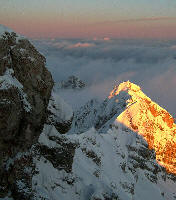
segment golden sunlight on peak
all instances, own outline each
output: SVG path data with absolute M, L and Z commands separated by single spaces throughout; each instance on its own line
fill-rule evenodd
M 113 90 L 111 92 L 108 98 L 110 99 L 111 98 L 115 96 L 121 92 L 122 91 L 127 91 L 132 90 L 130 91 L 136 92 L 141 90 L 141 88 L 135 84 L 131 83 L 128 79 L 128 81 L 122 83 L 118 86 L 115 86 Z
M 117 95 L 122 91 L 126 92 L 132 97 L 127 101 L 128 105 L 125 111 L 120 114 L 115 121 L 124 125 L 130 129 L 136 132 L 144 137 L 148 144 L 150 149 L 154 149 L 156 153 L 156 159 L 160 165 L 166 168 L 168 172 L 176 174 L 176 125 L 172 116 L 164 109 L 154 102 L 149 98 L 141 91 L 140 87 L 128 81 L 122 83 L 117 87 L 110 93 L 109 98 L 113 98 L 116 94 Z

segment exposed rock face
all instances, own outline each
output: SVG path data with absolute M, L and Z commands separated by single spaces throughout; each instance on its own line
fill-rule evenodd
M 68 80 L 62 81 L 59 83 L 57 87 L 59 88 L 57 89 L 81 89 L 85 87 L 86 86 L 84 82 L 77 77 L 75 76 L 72 76 L 68 77 Z
M 16 98 L 13 98 L 16 103 L 17 108 L 21 107 L 22 112 L 16 112 L 16 118 L 13 119 L 19 121 L 18 123 L 14 122 L 17 126 L 12 131 L 14 136 L 21 133 L 25 134 L 26 131 L 31 133 L 31 138 L 35 134 L 41 132 L 44 122 L 47 116 L 46 111 L 50 96 L 53 85 L 53 81 L 50 73 L 45 67 L 45 59 L 35 48 L 28 40 L 24 39 L 20 39 L 13 33 L 5 33 L 0 40 L 0 62 L 1 76 L 3 76 L 6 70 L 10 69 L 14 71 L 9 75 L 21 84 L 21 88 L 14 84 L 9 83 L 9 88 L 2 87 L 3 82 L 9 80 L 3 80 L 0 84 L 2 93 L 6 93 L 5 96 L 7 101 L 7 93 L 9 93 L 9 102 L 16 93 Z M 28 102 L 28 109 L 23 109 L 25 102 L 20 100 L 20 98 L 25 98 L 26 102 Z M 7 123 L 5 128 L 7 131 L 10 126 L 11 125 Z M 1 94 L 1 101 L 4 98 Z M 21 127 L 19 131 L 19 123 Z M 9 77 L 6 78 L 9 79 Z M 15 112 L 12 113 L 15 114 Z M 8 121 L 8 119 L 5 120 Z
M 5 32 L 4 34 L 0 36 L 0 176 L 3 180 L 4 168 L 5 163 L 9 157 L 13 157 L 17 152 L 26 150 L 37 141 L 47 117 L 47 108 L 53 85 L 52 76 L 45 66 L 45 59 L 28 40 L 18 36 L 14 33 Z M 8 182 L 3 186 L 1 181 L 0 186 L 0 194 L 7 190 Z
M 51 125 L 45 125 L 45 126 L 41 135 L 40 134 L 39 142 L 40 142 L 38 146 L 37 147 L 39 151 L 40 155 L 44 157 L 52 163 L 55 169 L 62 170 L 64 169 L 67 173 L 70 173 L 72 170 L 73 159 L 74 157 L 75 151 L 77 144 L 72 141 L 63 135 L 59 134 L 58 133 L 55 127 Z M 51 145 L 45 142 L 48 141 L 54 144 L 56 145 Z
M 164 109 L 154 102 L 141 91 L 140 87 L 132 83 L 128 82 L 125 82 L 114 88 L 109 97 L 109 99 L 114 98 L 114 96 L 117 96 L 123 91 L 130 95 L 132 97 L 128 101 L 128 108 L 117 117 L 117 122 L 119 122 L 127 127 L 143 136 L 149 145 L 149 149 L 154 149 L 156 152 L 156 158 L 158 162 L 162 165 L 170 172 L 176 174 L 176 135 L 175 137 L 176 129 L 176 125 L 172 116 Z

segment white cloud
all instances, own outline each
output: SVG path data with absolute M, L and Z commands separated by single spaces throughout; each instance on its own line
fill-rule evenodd
M 176 113 L 176 77 L 176 50 L 175 52 L 176 41 L 167 41 L 123 40 L 109 40 L 108 42 L 103 40 L 93 40 L 74 39 L 64 40 L 56 39 L 52 41 L 34 41 L 38 48 L 47 58 L 47 64 L 49 69 L 52 73 L 56 82 L 65 79 L 71 75 L 75 75 L 84 81 L 85 81 L 88 86 L 86 90 L 76 94 L 73 91 L 71 100 L 68 99 L 71 94 L 64 94 L 66 99 L 75 105 L 79 100 L 84 103 L 91 98 L 95 97 L 101 99 L 107 96 L 112 89 L 113 85 L 124 81 L 129 80 L 139 85 L 144 91 L 148 95 L 154 100 L 173 114 Z

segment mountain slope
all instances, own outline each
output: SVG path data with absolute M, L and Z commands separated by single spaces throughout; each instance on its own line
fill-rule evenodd
M 53 124 L 59 132 L 63 134 L 67 132 L 68 132 L 71 127 L 73 116 L 73 112 L 71 107 L 65 103 L 63 99 L 55 93 L 52 90 L 52 94 L 48 105 L 48 110 L 49 114 L 48 119 L 48 124 Z
M 141 90 L 139 86 L 129 82 L 124 82 L 114 89 L 110 94 L 109 99 L 105 100 L 105 105 L 96 101 L 91 101 L 82 108 L 79 113 L 81 118 L 77 117 L 77 122 L 82 121 L 76 131 L 69 135 L 60 135 L 55 128 L 46 126 L 41 135 L 39 141 L 39 156 L 35 161 L 36 166 L 39 173 L 33 176 L 33 188 L 36 192 L 36 199 L 44 198 L 49 199 L 62 199 L 67 200 L 71 199 L 92 200 L 105 200 L 109 199 L 114 200 L 118 199 L 123 200 L 130 200 L 153 199 L 160 200 L 165 199 L 170 200 L 174 200 L 176 196 L 176 179 L 173 170 L 175 166 L 171 163 L 168 168 L 166 161 L 163 165 L 155 159 L 161 154 L 158 154 L 162 148 L 162 137 L 157 134 L 166 134 L 167 140 L 164 144 L 168 142 L 174 143 L 173 133 L 175 126 L 173 119 L 168 112 L 149 99 Z M 106 119 L 102 125 L 110 129 L 104 132 L 97 129 L 97 132 L 94 128 L 89 129 L 91 125 L 95 126 L 97 118 L 96 112 L 100 118 Z M 112 107 L 116 108 L 113 114 L 108 116 L 108 119 L 103 117 L 108 113 L 112 113 L 112 109 L 106 109 L 109 102 L 113 102 Z M 162 151 L 161 155 L 168 156 Z M 172 155 L 169 155 L 168 159 L 172 159 Z M 159 150 L 156 144 L 161 145 Z M 83 129 L 88 131 L 81 133 Z M 156 112 L 157 115 L 151 114 Z M 145 121 L 146 126 L 143 126 Z M 50 173 L 45 173 L 46 170 Z M 121 99 L 119 97 L 126 97 Z M 100 110 L 97 112 L 93 111 Z
M 131 97 L 128 101 L 127 109 L 118 116 L 116 120 L 118 122 L 143 136 L 149 145 L 149 149 L 154 149 L 156 153 L 156 158 L 159 163 L 165 167 L 168 171 L 172 173 L 176 173 L 176 135 L 175 137 L 176 129 L 176 125 L 172 116 L 164 109 L 154 102 L 149 98 L 141 91 L 140 87 L 132 83 L 128 82 L 125 82 L 114 88 L 109 97 L 109 99 L 114 98 L 117 94 L 117 97 L 122 90 L 131 96 Z
M 74 116 L 71 128 L 69 132 L 69 134 L 77 133 L 82 133 L 88 130 L 92 127 L 93 127 L 100 132 L 105 132 L 109 129 L 116 118 L 119 114 L 125 110 L 127 104 L 126 101 L 131 97 L 126 93 L 122 91 L 118 96 L 114 96 L 114 97 L 110 99 L 106 98 L 103 102 L 99 102 L 95 99 L 93 99 L 88 102 L 76 112 L 75 111 Z
M 141 91 L 140 87 L 128 81 L 120 84 L 120 85 L 115 87 L 113 91 L 110 93 L 109 97 L 102 102 L 99 102 L 95 100 L 92 100 L 89 102 L 78 111 L 74 115 L 73 121 L 71 129 L 68 133 L 82 133 L 93 127 L 100 132 L 106 132 L 114 123 L 116 120 L 116 128 L 118 123 L 122 124 L 127 127 L 143 136 L 149 145 L 149 149 L 154 149 L 156 152 L 156 158 L 159 163 L 165 167 L 169 171 L 167 172 L 176 173 L 176 135 L 175 137 L 176 129 L 176 125 L 173 118 L 165 109 L 161 108 L 158 104 L 154 102 Z M 125 97 L 121 98 L 122 93 Z
M 94 129 L 90 129 L 89 131 L 79 135 L 75 134 L 71 135 L 60 135 L 53 126 L 45 126 L 45 128 L 39 139 L 39 154 L 34 160 L 38 173 L 33 176 L 33 189 L 36 195 L 36 199 L 51 199 L 55 200 L 59 199 L 68 200 L 85 200 L 89 199 L 94 200 L 118 200 L 116 199 L 125 200 L 142 200 L 140 199 L 146 200 L 151 199 L 162 200 L 166 199 L 170 200 L 174 200 L 174 196 L 176 192 L 175 188 L 176 184 L 173 177 L 167 174 L 164 168 L 157 163 L 155 159 L 155 152 L 149 149 L 147 144 L 142 137 L 129 129 L 121 127 L 117 129 L 114 127 L 105 134 L 99 133 Z M 172 185 L 172 189 L 170 191 L 170 185 Z

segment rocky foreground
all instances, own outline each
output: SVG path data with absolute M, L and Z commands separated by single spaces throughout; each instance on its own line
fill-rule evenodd
M 79 200 L 146 200 L 150 199 L 161 200 L 176 200 L 175 153 L 175 134 L 176 126 L 173 119 L 169 113 L 155 103 L 143 93 L 139 87 L 132 83 L 125 82 L 116 87 L 103 102 L 92 100 L 75 113 L 53 90 L 54 83 L 51 75 L 45 66 L 45 59 L 28 40 L 1 26 L 0 27 L 0 123 L 0 199 L 7 200 Z

